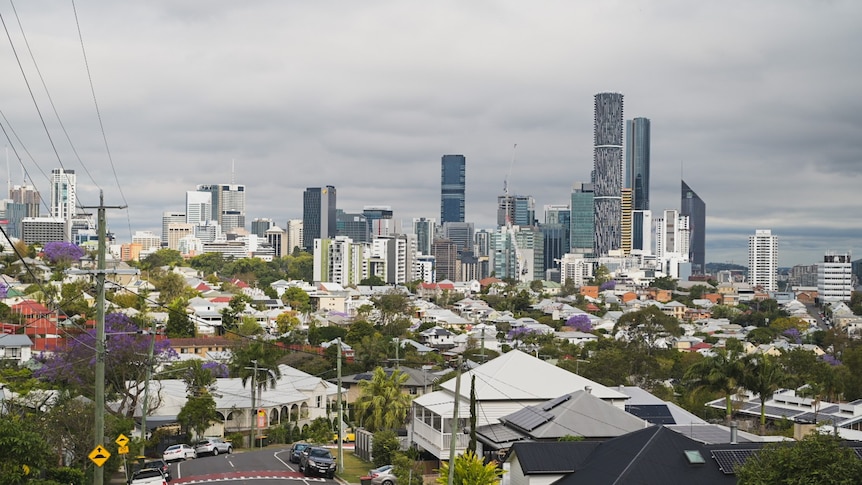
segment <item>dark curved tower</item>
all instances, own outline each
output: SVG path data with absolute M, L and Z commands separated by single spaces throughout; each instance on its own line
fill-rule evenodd
M 621 247 L 622 190 L 623 111 L 623 95 L 619 93 L 600 93 L 595 95 L 594 134 L 594 169 L 593 173 L 595 228 L 594 252 L 596 256 L 602 256 Z

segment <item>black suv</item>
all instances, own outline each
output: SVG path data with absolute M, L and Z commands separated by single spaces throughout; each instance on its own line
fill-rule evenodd
M 335 459 L 327 448 L 319 447 L 311 447 L 303 453 L 300 460 L 299 469 L 306 476 L 314 474 L 332 479 L 334 477 L 336 469 L 336 463 Z

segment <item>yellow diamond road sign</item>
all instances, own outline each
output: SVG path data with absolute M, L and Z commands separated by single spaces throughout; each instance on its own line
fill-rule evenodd
M 118 449 L 118 454 L 124 455 L 129 453 L 129 446 L 125 445 L 127 446 L 120 446 Z
M 122 434 L 121 434 L 116 438 L 115 442 L 118 446 L 122 447 L 126 446 L 129 442 L 129 438 Z
M 91 452 L 88 456 L 91 461 L 101 468 L 111 455 L 109 451 L 100 445 L 97 445 Z

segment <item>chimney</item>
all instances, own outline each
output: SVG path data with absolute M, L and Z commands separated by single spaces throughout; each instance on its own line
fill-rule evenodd
M 585 386 L 584 390 L 586 393 L 591 394 L 591 390 L 592 390 L 591 386 Z
M 730 444 L 737 444 L 738 423 L 735 421 L 731 421 L 730 424 Z

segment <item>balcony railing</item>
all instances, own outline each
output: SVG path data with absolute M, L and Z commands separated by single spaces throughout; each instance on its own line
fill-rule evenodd
M 452 434 L 442 432 L 421 421 L 414 420 L 413 424 L 414 440 L 424 448 L 440 457 L 448 454 L 450 447 Z M 469 446 L 469 434 L 457 433 L 456 452 L 463 452 Z

